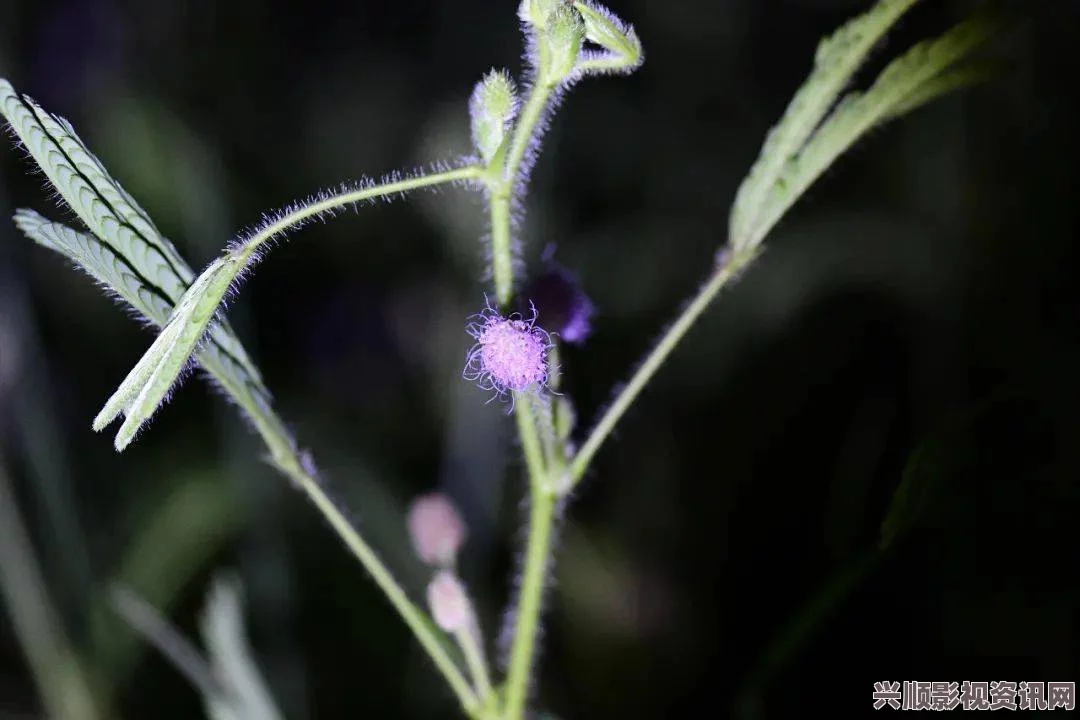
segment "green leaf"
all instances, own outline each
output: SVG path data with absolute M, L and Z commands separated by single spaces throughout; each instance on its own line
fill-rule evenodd
M 14 217 L 16 226 L 30 239 L 67 257 L 109 291 L 113 292 L 133 307 L 145 318 L 158 327 L 164 326 L 175 304 L 167 294 L 155 291 L 147 286 L 130 260 L 119 254 L 109 245 L 92 235 L 78 231 L 60 223 L 50 221 L 33 210 L 18 209 Z
M 584 50 L 579 57 L 577 69 L 590 74 L 608 72 L 631 72 L 642 64 L 644 57 L 642 45 L 633 27 L 627 24 L 607 9 L 594 2 L 573 2 L 584 22 L 585 36 L 587 40 L 604 48 L 605 52 Z
M 93 428 L 99 431 L 123 412 L 126 418 L 115 439 L 117 451 L 123 450 L 159 407 L 189 361 L 197 346 L 206 334 L 227 292 L 243 267 L 242 258 L 230 252 L 213 263 L 199 276 L 180 300 L 167 324 L 151 346 L 109 399 L 94 421 Z
M 109 599 L 113 610 L 119 616 L 150 645 L 154 647 L 169 661 L 171 665 L 187 679 L 204 698 L 204 703 L 208 706 L 216 702 L 227 703 L 223 688 L 198 649 L 151 604 L 126 585 L 116 584 L 111 590 Z M 232 720 L 240 720 L 234 716 Z
M 769 132 L 757 161 L 738 190 L 730 219 L 729 241 L 737 250 L 750 247 L 767 196 L 789 160 L 801 150 L 874 47 L 891 27 L 917 0 L 881 0 L 870 11 L 851 20 L 819 45 L 811 74 L 792 99 L 778 125 Z
M 197 470 L 186 470 L 176 476 L 164 475 L 147 485 L 148 491 L 130 512 L 123 534 L 132 538 L 124 547 L 117 566 L 110 571 L 110 586 L 120 585 L 135 589 L 145 602 L 167 614 L 181 598 L 184 590 L 234 536 L 239 529 L 241 514 L 234 487 L 217 467 Z M 88 645 L 94 664 L 113 692 L 143 659 L 144 645 L 115 617 L 115 597 L 107 590 L 92 598 L 88 620 Z
M 735 703 L 736 711 L 732 715 L 736 717 L 755 716 L 747 709 L 758 707 L 765 691 L 776 677 L 802 652 L 831 616 L 838 612 L 851 594 L 874 569 L 879 557 L 875 550 L 867 550 L 847 561 L 828 577 L 779 628 L 766 644 L 765 648 L 752 664 Z
M 201 693 L 207 716 L 213 720 L 282 720 L 283 716 L 277 707 L 255 662 L 244 628 L 239 580 L 234 575 L 216 575 L 209 590 L 201 621 L 201 631 L 210 657 L 204 658 L 197 648 L 152 605 L 124 586 L 114 587 L 111 600 L 114 610 L 164 656 Z
M 954 472 L 961 455 L 959 449 L 970 445 L 970 438 L 963 436 L 971 433 L 978 423 L 1001 403 L 1018 399 L 1009 391 L 1002 391 L 986 398 L 957 414 L 950 416 L 929 436 L 923 439 L 909 455 L 880 527 L 879 549 L 884 551 L 890 548 L 898 538 L 917 524 L 937 494 L 941 492 L 950 472 Z
M 194 274 L 170 242 L 161 235 L 146 213 L 116 181 L 111 178 L 101 163 L 86 147 L 65 119 L 47 113 L 26 95 L 19 96 L 7 80 L 0 79 L 0 110 L 23 145 L 65 201 L 91 232 L 112 248 L 117 255 L 128 259 L 133 270 L 144 286 L 156 289 L 174 304 L 194 278 Z
M 236 717 L 245 720 L 282 720 L 282 716 L 256 664 L 246 636 L 242 614 L 242 597 L 239 579 L 232 575 L 218 575 L 214 579 L 208 595 L 201 623 L 202 636 L 207 647 L 212 674 L 224 686 L 227 703 L 222 703 L 220 697 L 203 697 L 209 715 L 217 720 Z
M 985 62 L 969 62 L 942 72 L 916 89 L 901 101 L 896 103 L 878 123 L 881 124 L 907 114 L 944 95 L 987 80 L 995 74 L 998 66 Z
M 814 181 L 870 129 L 898 116 L 898 109 L 914 107 L 937 95 L 951 84 L 947 77 L 944 85 L 939 79 L 942 74 L 988 39 L 994 26 L 989 21 L 973 20 L 958 25 L 940 38 L 920 43 L 889 64 L 866 93 L 854 92 L 843 98 L 800 153 L 787 162 L 775 184 L 763 201 L 758 222 L 748 239 L 752 244 L 760 241 Z
M 86 148 L 67 120 L 48 114 L 28 97 L 18 95 L 7 80 L 0 79 L 0 111 L 34 160 L 91 232 L 82 232 L 48 220 L 32 210 L 18 210 L 14 218 L 17 225 L 30 239 L 69 258 L 157 327 L 164 328 L 181 297 L 187 292 L 195 275 L 170 242 L 160 234 L 147 215 Z M 220 318 L 210 328 L 207 341 L 197 359 L 232 400 L 241 406 L 255 425 L 279 435 L 285 431 L 270 408 L 271 399 L 258 370 L 228 323 Z

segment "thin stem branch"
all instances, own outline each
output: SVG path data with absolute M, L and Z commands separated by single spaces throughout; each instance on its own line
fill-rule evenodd
M 535 640 L 539 624 L 550 557 L 551 538 L 557 499 L 551 480 L 550 468 L 546 467 L 544 446 L 536 420 L 532 398 L 519 393 L 515 405 L 517 424 L 530 479 L 530 506 L 529 533 L 526 545 L 524 565 L 515 614 L 516 620 L 505 689 L 504 720 L 517 720 L 523 716 L 528 693 L 532 664 L 535 654 Z
M 492 693 L 492 686 L 478 620 L 474 613 L 468 627 L 455 633 L 456 638 L 464 656 L 474 682 L 476 693 L 480 701 L 486 709 Z
M 554 521 L 555 497 L 551 492 L 544 461 L 544 454 L 531 399 L 523 393 L 517 393 L 515 400 L 515 412 L 519 434 L 529 475 L 530 501 L 529 533 L 526 545 L 525 558 L 515 614 L 515 625 L 505 689 L 504 720 L 517 720 L 522 718 L 528 693 L 530 675 L 546 577 L 551 530 Z
M 529 532 L 523 574 L 520 587 L 516 616 L 516 622 L 505 691 L 504 720 L 519 720 L 524 717 L 536 640 L 550 558 L 550 550 L 557 498 L 554 492 L 546 485 L 542 475 L 537 476 L 530 473 L 533 478 L 531 485 Z
M 580 482 L 597 451 L 623 415 L 680 341 L 713 300 L 719 291 L 757 256 L 758 249 L 735 253 L 723 266 L 717 268 L 692 301 L 668 329 L 612 403 L 591 432 L 571 462 L 569 472 L 571 488 Z
M 513 292 L 513 258 L 511 224 L 511 194 L 508 188 L 500 188 L 492 193 L 490 204 L 491 238 L 492 248 L 492 273 L 497 304 L 504 307 L 510 302 Z
M 504 180 L 510 183 L 515 182 L 527 152 L 553 93 L 558 84 L 539 77 L 525 103 L 515 126 L 504 167 Z
M 546 81 L 538 81 L 532 89 L 513 130 L 506 156 L 497 156 L 489 172 L 492 257 L 492 271 L 497 301 L 500 306 L 506 306 L 513 294 L 513 251 L 512 247 L 511 206 L 512 199 L 525 156 L 556 85 Z
M 352 205 L 381 197 L 409 192 L 415 190 L 438 185 L 467 180 L 476 180 L 483 176 L 485 169 L 475 164 L 463 167 L 426 175 L 421 175 L 397 181 L 370 186 L 332 195 L 290 211 L 260 229 L 250 238 L 244 242 L 243 253 L 248 257 L 267 241 L 287 230 L 312 218 L 348 205 Z
M 427 620 L 426 614 L 414 605 L 375 552 L 362 538 L 345 515 L 327 495 L 282 422 L 273 410 L 247 393 L 225 381 L 223 386 L 251 419 L 257 431 L 270 452 L 273 464 L 291 479 L 310 500 L 369 574 L 413 633 L 445 679 L 467 714 L 475 717 L 480 711 L 480 703 L 464 674 L 451 657 L 435 629 Z M 259 231 L 246 243 L 244 252 L 253 252 L 258 246 L 291 227 L 319 214 L 347 205 L 382 196 L 463 180 L 478 179 L 484 171 L 477 165 L 356 190 L 329 197 L 289 213 Z
M 533 407 L 528 396 L 524 393 L 515 393 L 515 415 L 520 439 L 529 474 L 531 488 L 545 476 L 546 472 L 545 457 Z
M 413 604 L 374 551 L 363 539 L 344 515 L 326 494 L 316 479 L 298 464 L 292 467 L 284 468 L 330 524 L 389 600 L 443 675 L 467 714 L 474 717 L 480 710 L 480 703 L 468 681 L 441 642 L 432 626 L 427 622 L 425 614 Z

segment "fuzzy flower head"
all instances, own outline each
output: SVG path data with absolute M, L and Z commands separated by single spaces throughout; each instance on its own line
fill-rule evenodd
M 548 355 L 553 346 L 550 335 L 535 324 L 538 313 L 530 301 L 531 317 L 527 319 L 517 312 L 505 317 L 488 305 L 485 310 L 471 318 L 466 331 L 477 341 L 469 352 L 463 375 L 465 379 L 477 382 L 481 389 L 494 391 L 493 399 L 507 394 L 512 391 L 543 391 L 548 381 Z

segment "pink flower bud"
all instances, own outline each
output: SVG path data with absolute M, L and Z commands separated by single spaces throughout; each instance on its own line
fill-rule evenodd
M 427 600 L 433 618 L 438 626 L 447 632 L 456 632 L 467 628 L 472 618 L 472 606 L 464 587 L 458 577 L 450 570 L 440 570 L 427 586 Z
M 452 565 L 466 537 L 466 526 L 451 501 L 443 493 L 431 493 L 415 498 L 408 511 L 407 522 L 409 532 L 415 551 L 422 561 L 430 565 L 447 566 Z

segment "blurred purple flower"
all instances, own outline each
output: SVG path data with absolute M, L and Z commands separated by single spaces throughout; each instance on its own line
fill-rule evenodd
M 556 263 L 549 261 L 546 269 L 532 280 L 521 296 L 530 299 L 539 309 L 547 327 L 563 341 L 572 344 L 582 344 L 591 333 L 591 320 L 594 313 L 594 306 L 582 288 L 577 276 Z

